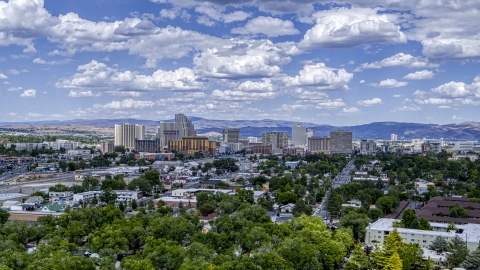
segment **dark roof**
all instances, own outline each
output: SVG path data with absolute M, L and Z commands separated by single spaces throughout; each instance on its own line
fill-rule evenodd
M 202 184 L 211 185 L 216 185 L 222 181 L 220 180 L 208 180 L 203 182 L 202 183 Z
M 428 201 L 429 202 L 416 213 L 418 218 L 425 218 L 430 221 L 437 222 L 449 223 L 451 222 L 463 224 L 471 223 L 476 224 L 480 224 L 480 203 L 469 202 L 467 198 L 458 198 L 441 196 L 437 196 Z M 457 204 L 465 208 L 470 218 L 457 218 L 449 217 L 449 208 L 454 205 Z M 477 209 L 475 210 L 468 209 L 470 208 Z
M 401 201 L 399 204 L 399 205 L 394 212 L 387 215 L 384 217 L 387 218 L 396 219 L 404 210 L 407 206 L 409 204 L 410 200 L 406 200 L 408 201 Z

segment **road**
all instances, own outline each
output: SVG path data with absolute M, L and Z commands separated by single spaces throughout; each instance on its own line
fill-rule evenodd
M 351 170 L 355 168 L 354 162 L 355 158 L 355 156 L 354 156 L 345 167 L 340 174 L 337 175 L 333 181 L 332 186 L 332 188 L 337 188 L 341 186 L 343 184 L 349 183 L 351 179 L 350 172 Z M 329 195 L 330 190 L 328 190 L 325 195 L 319 207 L 317 208 L 312 216 L 313 216 L 317 215 L 322 217 L 326 220 L 329 216 L 329 213 L 324 209 L 324 205 Z
M 2 185 L 0 185 L 0 194 L 7 193 L 18 193 L 21 189 L 23 193 L 29 195 L 44 188 L 48 188 L 57 184 L 61 183 L 68 186 L 74 184 L 81 184 L 81 181 L 74 181 L 74 174 L 71 175 L 67 175 L 49 179 L 31 181 L 27 182 L 19 183 L 5 183 Z

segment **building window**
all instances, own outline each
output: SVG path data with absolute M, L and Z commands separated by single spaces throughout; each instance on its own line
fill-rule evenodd
M 411 238 L 411 242 L 414 242 L 416 240 L 412 239 Z
M 426 243 L 426 240 L 423 240 L 423 243 Z

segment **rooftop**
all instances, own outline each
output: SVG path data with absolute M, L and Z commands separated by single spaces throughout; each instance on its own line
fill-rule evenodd
M 414 229 L 400 228 L 396 228 L 399 233 L 407 233 L 438 236 L 446 237 L 451 238 L 458 236 L 463 239 L 467 239 L 468 242 L 475 243 L 480 243 L 480 224 L 467 224 L 465 225 L 456 225 L 457 229 L 461 229 L 464 231 L 461 233 L 452 232 L 432 231 Z M 394 230 L 393 223 L 398 220 L 392 219 L 382 218 L 373 223 L 367 227 L 372 230 L 383 231 L 390 231 Z M 430 222 L 431 227 L 445 228 L 449 225 L 446 224 Z

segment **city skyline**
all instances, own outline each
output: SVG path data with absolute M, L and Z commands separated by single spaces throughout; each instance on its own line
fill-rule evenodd
M 480 39 L 480 31 L 475 23 L 480 5 L 472 2 L 440 3 L 433 1 L 389 1 L 367 0 L 352 5 L 347 1 L 284 1 L 280 4 L 270 0 L 251 1 L 243 0 L 201 2 L 197 1 L 146 0 L 121 2 L 82 0 L 53 3 L 40 0 L 13 0 L 0 3 L 0 47 L 0 122 L 83 119 L 124 119 L 131 118 L 155 120 L 172 119 L 175 113 L 183 113 L 190 117 L 244 120 L 275 119 L 333 125 L 337 126 L 389 121 L 444 124 L 479 120 L 475 114 L 480 103 L 480 49 L 476 45 Z

